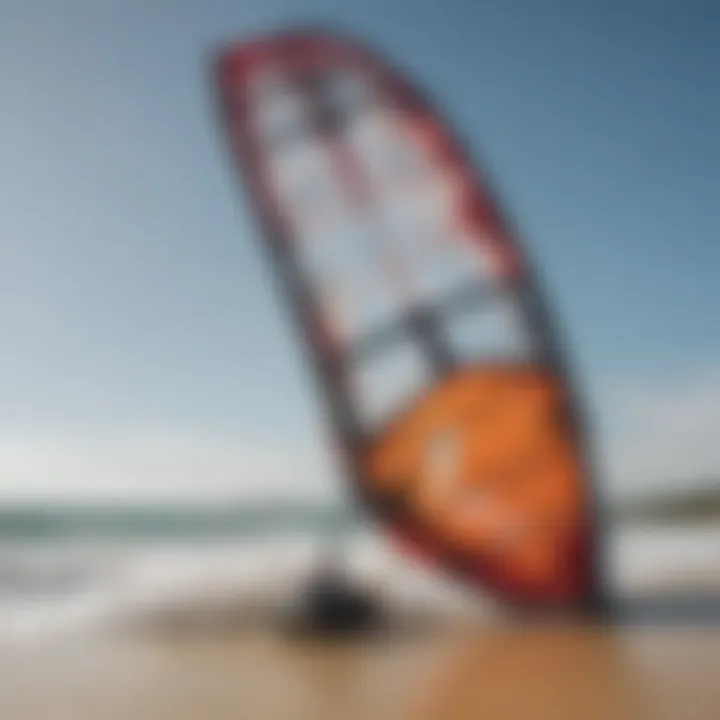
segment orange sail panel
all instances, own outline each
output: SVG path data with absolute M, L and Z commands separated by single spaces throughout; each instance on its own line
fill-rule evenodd
M 232 46 L 221 54 L 217 70 L 222 117 L 233 151 L 259 215 L 266 240 L 303 335 L 358 497 L 386 526 L 440 566 L 504 598 L 523 603 L 584 605 L 593 599 L 597 585 L 589 473 L 576 404 L 550 323 L 525 257 L 479 173 L 446 124 L 412 83 L 377 55 L 348 40 L 323 33 L 291 32 Z

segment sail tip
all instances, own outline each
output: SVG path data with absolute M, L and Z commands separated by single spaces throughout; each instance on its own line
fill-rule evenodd
M 343 58 L 353 60 L 368 59 L 369 55 L 363 43 L 338 27 L 319 22 L 290 24 L 279 29 L 251 34 L 236 40 L 221 45 L 216 51 L 214 65 L 221 83 L 237 81 L 245 76 L 247 72 L 258 65 L 274 59 L 287 62 L 289 58 L 302 61 L 303 58 L 323 56 L 328 60 Z

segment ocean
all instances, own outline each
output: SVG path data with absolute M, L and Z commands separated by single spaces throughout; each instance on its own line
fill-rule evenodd
M 340 556 L 353 579 L 381 597 L 397 616 L 462 617 L 493 615 L 498 609 L 491 600 L 447 581 L 427 568 L 411 562 L 351 508 L 341 506 L 297 505 L 228 505 L 211 507 L 7 506 L 0 509 L 0 642 L 38 639 L 52 635 L 132 625 L 183 625 L 266 620 L 294 600 L 303 581 L 328 554 Z M 647 591 L 661 593 L 680 588 L 685 592 L 720 591 L 720 524 L 709 523 L 684 526 L 654 527 L 630 524 L 611 530 L 607 541 L 609 581 L 616 595 L 630 597 Z

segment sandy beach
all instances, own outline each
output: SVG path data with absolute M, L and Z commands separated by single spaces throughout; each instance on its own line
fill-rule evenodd
M 392 616 L 391 631 L 373 638 L 332 643 L 289 638 L 272 622 L 274 602 L 293 597 L 294 583 L 312 567 L 313 552 L 299 553 L 295 541 L 287 546 L 182 548 L 110 548 L 96 558 L 79 555 L 77 560 L 89 573 L 86 585 L 58 589 L 58 596 L 37 596 L 52 568 L 70 567 L 71 553 L 61 547 L 56 558 L 42 545 L 34 556 L 14 550 L 16 559 L 36 586 L 36 595 L 4 598 L 0 638 L 0 720 L 277 720 L 472 720 L 476 718 L 703 719 L 720 717 L 720 625 L 643 623 L 604 628 L 564 624 L 526 625 L 446 585 L 423 571 L 361 543 L 346 550 L 351 575 L 384 592 Z M 628 598 L 649 590 L 658 598 L 670 588 L 717 590 L 717 535 L 699 534 L 678 558 L 663 544 L 642 543 L 644 536 L 625 543 L 616 570 L 618 588 Z
M 370 718 L 376 719 L 553 718 L 720 718 L 720 629 L 655 627 L 608 630 L 598 628 L 491 626 L 331 644 L 294 640 L 265 629 L 166 634 L 141 632 L 68 639 L 3 649 L 0 658 L 0 716 L 5 720 L 116 720 L 151 718 L 160 720 L 296 718 L 312 720 Z

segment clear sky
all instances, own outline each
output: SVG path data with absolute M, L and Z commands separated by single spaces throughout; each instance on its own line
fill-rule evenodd
M 229 163 L 214 115 L 209 60 L 218 43 L 300 22 L 330 24 L 372 43 L 408 70 L 440 103 L 490 171 L 546 280 L 596 423 L 608 488 L 620 488 L 720 471 L 720 282 L 720 90 L 720 4 L 711 0 L 361 0 L 0 0 L 0 497 L 185 494 L 246 496 L 268 492 L 330 492 L 333 484 L 319 452 L 314 392 Z

